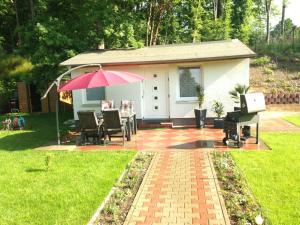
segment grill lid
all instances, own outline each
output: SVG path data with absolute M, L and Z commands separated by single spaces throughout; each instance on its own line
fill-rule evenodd
M 267 110 L 266 109 L 264 94 L 262 93 L 249 93 L 251 94 L 240 95 L 241 111 L 243 113 L 253 113 L 263 111 Z

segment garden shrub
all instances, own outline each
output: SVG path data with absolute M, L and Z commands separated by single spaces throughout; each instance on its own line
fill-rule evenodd
M 274 75 L 274 71 L 271 69 L 267 67 L 266 66 L 263 70 L 263 73 L 266 75 L 270 75 L 268 76 Z
M 264 56 L 257 58 L 252 61 L 251 64 L 254 66 L 264 66 L 270 63 L 271 62 L 271 58 L 268 56 Z

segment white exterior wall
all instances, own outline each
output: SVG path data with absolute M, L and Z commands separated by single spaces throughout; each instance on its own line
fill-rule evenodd
M 242 84 L 249 85 L 249 59 L 238 59 L 236 60 L 230 60 L 196 63 L 172 64 L 162 66 L 160 65 L 134 66 L 106 67 L 104 69 L 112 70 L 129 71 L 144 76 L 151 68 L 167 70 L 167 76 L 169 76 L 169 88 L 165 91 L 169 91 L 169 106 L 170 118 L 190 118 L 194 117 L 194 108 L 198 106 L 196 101 L 181 101 L 178 99 L 179 93 L 179 84 L 178 67 L 200 67 L 201 71 L 201 76 L 205 91 L 205 97 L 204 108 L 207 108 L 208 117 L 216 116 L 211 111 L 211 107 L 213 100 L 221 101 L 225 107 L 225 112 L 229 111 L 233 111 L 234 104 L 228 93 L 237 83 Z M 114 86 L 106 88 L 106 99 L 115 100 L 115 107 L 119 107 L 121 99 L 126 99 L 135 101 L 135 110 L 139 119 L 143 118 L 143 82 L 137 82 L 137 83 Z M 78 90 L 73 92 L 74 119 L 78 119 L 77 115 L 77 111 L 82 110 L 93 110 L 100 111 L 100 102 L 86 103 L 84 94 L 85 90 Z M 83 68 L 72 72 L 72 78 L 79 74 L 97 69 L 98 68 Z
M 209 62 L 198 63 L 188 64 L 178 64 L 170 65 L 169 69 L 170 85 L 170 118 L 190 118 L 194 117 L 194 108 L 198 106 L 196 101 L 182 101 L 178 100 L 179 86 L 178 71 L 178 67 L 200 67 L 201 73 L 201 78 L 204 85 L 205 95 L 205 100 L 202 108 L 207 108 L 207 117 L 215 117 L 214 113 L 211 110 L 212 102 L 215 100 L 219 101 L 223 103 L 225 108 L 225 112 L 233 111 L 234 104 L 228 93 L 231 89 L 232 90 L 237 83 L 242 84 L 249 85 L 249 59 L 239 59 L 237 60 L 229 60 Z

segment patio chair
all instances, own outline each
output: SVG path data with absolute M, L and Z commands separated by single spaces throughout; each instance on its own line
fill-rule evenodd
M 127 113 L 129 114 L 134 112 L 134 106 L 133 108 L 134 101 L 128 100 L 122 100 L 121 103 L 120 107 L 121 113 Z M 134 123 L 133 118 L 130 118 L 130 123 L 132 134 L 134 134 Z
M 113 109 L 114 107 L 114 101 L 112 100 L 102 100 L 101 99 L 100 104 L 101 111 L 109 109 Z
M 103 133 L 101 125 L 98 120 L 96 115 L 95 111 L 78 111 L 77 113 L 78 115 L 80 128 L 81 134 L 81 139 L 80 143 L 82 144 L 86 144 L 86 141 L 89 141 L 89 138 L 93 138 L 93 143 L 95 144 L 99 144 L 100 142 L 100 140 L 103 135 Z
M 128 130 L 126 124 L 126 120 L 122 120 L 118 109 L 107 109 L 109 110 L 104 110 L 102 111 L 103 117 L 103 124 L 104 132 L 105 136 L 108 136 L 109 140 L 110 141 L 111 141 L 111 137 L 122 137 L 123 139 L 123 145 L 125 145 L 125 136 L 129 141 L 129 137 Z M 122 135 L 119 134 L 121 133 Z

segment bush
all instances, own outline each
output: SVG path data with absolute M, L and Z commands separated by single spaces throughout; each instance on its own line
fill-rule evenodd
M 274 71 L 271 69 L 267 67 L 266 66 L 263 70 L 263 72 L 264 74 L 269 76 L 274 75 Z
M 251 64 L 254 66 L 264 66 L 270 63 L 271 62 L 271 58 L 268 56 L 262 56 L 264 57 L 260 57 L 253 60 Z

